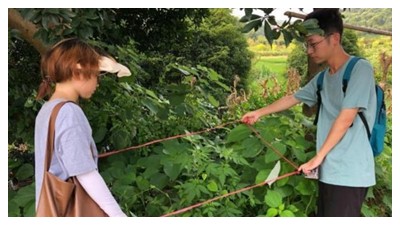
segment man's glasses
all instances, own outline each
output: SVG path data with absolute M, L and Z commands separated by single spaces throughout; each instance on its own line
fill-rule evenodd
M 322 40 L 317 42 L 311 43 L 304 42 L 303 45 L 304 50 L 307 51 L 310 47 L 313 51 L 314 52 L 316 51 L 316 47 L 322 42 L 326 39 L 331 35 L 333 34 L 329 34 L 325 36 Z

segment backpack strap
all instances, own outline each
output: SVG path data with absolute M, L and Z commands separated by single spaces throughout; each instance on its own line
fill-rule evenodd
M 326 70 L 320 72 L 318 76 L 317 85 L 317 93 L 316 91 L 317 97 L 317 110 L 316 115 L 314 121 L 314 125 L 317 125 L 319 117 L 320 109 L 322 102 L 321 93 L 324 77 Z
M 369 126 L 363 112 L 358 112 L 358 114 L 360 117 L 366 129 L 367 135 L 368 135 L 368 139 L 372 138 L 371 137 L 371 133 L 369 127 Z
M 349 82 L 352 71 L 356 63 L 362 58 L 358 57 L 355 57 L 355 56 L 351 58 L 351 59 L 347 65 L 343 76 L 342 87 L 343 93 L 345 94 L 347 89 L 348 83 Z
M 342 87 L 344 94 L 345 95 L 352 71 L 355 65 L 361 58 L 359 57 L 354 56 L 350 61 L 348 64 L 344 73 L 342 84 Z M 358 112 L 358 114 L 364 125 L 366 129 L 368 137 L 369 140 L 371 136 L 371 134 L 368 123 L 365 116 L 363 112 Z M 353 125 L 352 123 L 350 127 L 354 126 Z

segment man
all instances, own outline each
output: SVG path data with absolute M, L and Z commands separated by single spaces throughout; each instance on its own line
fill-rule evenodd
M 374 158 L 364 125 L 357 113 L 361 111 L 365 114 L 369 127 L 373 126 L 376 104 L 375 84 L 372 65 L 364 59 L 360 60 L 355 64 L 345 95 L 342 89 L 342 82 L 344 71 L 351 56 L 345 52 L 341 44 L 343 29 L 343 22 L 338 9 L 322 9 L 308 14 L 304 20 L 316 19 L 320 28 L 324 31 L 323 36 L 316 34 L 306 35 L 305 46 L 308 55 L 317 64 L 327 63 L 328 69 L 324 74 L 324 80 L 321 93 L 322 102 L 319 113 L 319 118 L 317 126 L 317 153 L 312 159 L 299 167 L 299 171 L 308 174 L 314 169 L 319 169 L 319 184 L 318 209 L 317 216 L 360 216 L 362 204 L 365 198 L 368 187 L 375 185 Z M 242 118 L 243 123 L 254 124 L 260 117 L 285 110 L 301 102 L 311 106 L 317 103 L 317 75 L 310 82 L 293 95 L 286 96 L 263 108 L 245 114 Z

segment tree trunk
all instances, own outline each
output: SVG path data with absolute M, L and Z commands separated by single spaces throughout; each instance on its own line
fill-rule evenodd
M 38 31 L 38 28 L 32 22 L 25 20 L 17 10 L 9 8 L 8 11 L 8 23 L 9 29 L 15 29 L 19 31 L 23 39 L 32 45 L 41 55 L 45 53 L 48 48 L 41 40 L 34 38 L 34 34 Z

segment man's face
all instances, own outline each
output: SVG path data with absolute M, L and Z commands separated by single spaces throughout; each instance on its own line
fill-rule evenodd
M 333 49 L 332 50 L 331 38 L 332 34 L 329 34 L 325 36 L 316 35 L 312 35 L 307 37 L 304 44 L 305 50 L 306 52 L 313 61 L 318 64 L 325 62 L 329 57 L 330 56 Z

